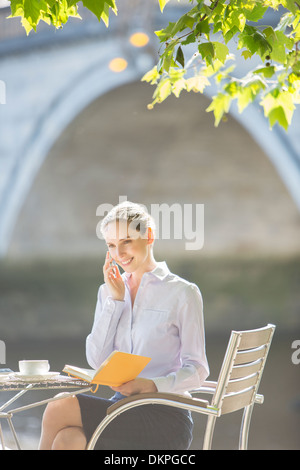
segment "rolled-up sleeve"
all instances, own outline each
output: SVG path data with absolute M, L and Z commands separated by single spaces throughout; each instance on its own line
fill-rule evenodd
M 86 340 L 86 355 L 89 365 L 93 368 L 98 368 L 101 364 L 114 350 L 114 340 L 118 323 L 124 307 L 124 302 L 115 300 L 110 295 L 103 299 L 103 286 L 100 286 L 98 293 L 97 301 L 93 325 L 91 333 L 88 336 Z

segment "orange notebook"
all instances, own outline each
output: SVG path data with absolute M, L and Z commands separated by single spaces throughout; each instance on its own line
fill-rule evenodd
M 69 365 L 65 365 L 63 372 L 93 384 L 117 387 L 131 380 L 135 379 L 150 361 L 151 358 L 118 351 L 114 351 L 101 365 L 97 370 L 79 368 L 79 367 Z

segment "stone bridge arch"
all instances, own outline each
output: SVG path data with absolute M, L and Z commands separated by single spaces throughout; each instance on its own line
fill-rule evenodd
M 204 250 L 186 251 L 186 239 L 176 240 L 172 235 L 174 231 L 171 223 L 171 239 L 166 241 L 159 239 L 156 243 L 156 251 L 159 256 L 168 252 L 168 256 L 185 252 L 185 256 L 244 253 L 277 253 L 286 254 L 300 250 L 299 232 L 300 222 L 296 207 L 269 159 L 245 129 L 232 117 L 218 129 L 214 128 L 212 115 L 205 112 L 210 98 L 188 94 L 183 95 L 180 101 L 172 97 L 149 113 L 145 105 L 151 96 L 149 87 L 138 80 L 128 82 L 112 89 L 94 100 L 77 115 L 53 144 L 29 191 L 12 235 L 8 255 L 55 256 L 99 256 L 106 245 L 97 238 L 96 229 L 100 219 L 96 208 L 101 204 L 114 204 L 123 196 L 143 203 L 150 209 L 153 204 L 176 205 L 193 204 L 193 224 L 191 231 L 195 230 L 195 204 L 204 204 Z
M 101 40 L 91 40 L 66 43 L 54 48 L 48 43 L 33 52 L 26 50 L 17 54 L 6 54 L 2 59 L 1 78 L 6 88 L 6 104 L 0 108 L 1 113 L 0 166 L 1 170 L 0 185 L 0 256 L 6 255 L 17 218 L 35 178 L 53 144 L 72 120 L 91 103 L 100 96 L 127 83 L 138 81 L 142 75 L 154 62 L 153 54 L 141 51 L 134 53 L 125 48 L 121 37 L 108 36 Z M 277 127 L 270 131 L 267 123 L 257 106 L 253 105 L 240 115 L 233 106 L 231 113 L 238 122 L 242 125 L 268 156 L 282 179 L 298 209 L 300 209 L 300 150 L 299 133 L 300 113 L 299 108 L 295 114 L 293 124 L 286 134 Z M 109 70 L 108 63 L 112 57 L 123 56 L 125 51 L 128 67 L 122 73 L 117 74 Z M 215 91 L 213 85 L 206 94 L 209 98 Z M 22 70 L 22 86 L 20 86 L 20 74 Z M 237 65 L 242 69 L 243 63 Z

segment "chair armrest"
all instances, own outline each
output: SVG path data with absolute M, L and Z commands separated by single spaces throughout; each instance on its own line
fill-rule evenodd
M 204 381 L 203 385 L 201 386 L 203 387 L 216 388 L 217 384 L 217 382 L 215 381 Z
M 157 399 L 161 400 L 161 404 L 168 405 L 168 402 L 177 403 L 180 408 L 180 404 L 191 405 L 206 408 L 210 403 L 206 400 L 199 399 L 173 393 L 159 392 L 155 392 L 153 393 L 143 393 L 132 395 L 120 400 L 112 405 L 107 409 L 107 415 L 111 414 L 114 411 L 120 407 L 127 404 L 144 400 L 144 399 L 148 399 L 150 404 L 152 398 L 155 404 Z
M 205 393 L 214 394 L 216 389 L 217 383 L 218 382 L 212 381 L 205 381 L 202 386 L 189 392 L 192 394 L 201 393 Z

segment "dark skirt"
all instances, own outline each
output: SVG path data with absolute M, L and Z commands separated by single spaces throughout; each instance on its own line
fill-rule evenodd
M 188 450 L 192 440 L 193 422 L 189 411 L 163 405 L 149 404 L 136 407 L 124 412 L 114 419 L 105 429 L 100 436 L 95 446 L 96 450 Z M 94 396 L 82 394 L 77 396 L 80 407 L 83 427 L 88 443 L 99 424 L 106 415 L 107 408 L 120 399 L 125 397 L 117 392 L 112 398 L 106 399 Z

